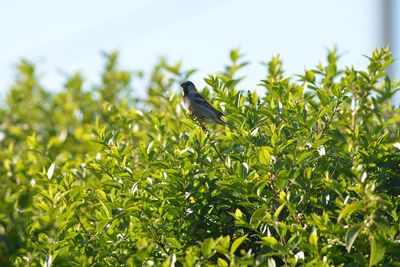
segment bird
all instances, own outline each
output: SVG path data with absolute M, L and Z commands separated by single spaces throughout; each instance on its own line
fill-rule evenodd
M 190 81 L 186 81 L 180 84 L 183 89 L 184 94 L 183 98 L 184 102 L 187 107 L 192 113 L 194 117 L 202 121 L 208 122 L 215 123 L 228 126 L 232 128 L 236 128 L 231 125 L 223 120 L 221 116 L 226 116 L 222 112 L 214 108 L 197 90 L 194 84 Z

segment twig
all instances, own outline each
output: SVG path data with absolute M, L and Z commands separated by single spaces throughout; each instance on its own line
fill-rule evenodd
M 75 216 L 77 219 L 80 225 L 87 236 L 91 236 L 90 235 L 84 226 L 80 219 L 80 218 L 76 212 L 75 210 L 74 212 Z
M 121 217 L 121 216 L 127 214 L 125 213 L 127 212 L 123 211 L 114 217 L 109 219 L 95 234 L 87 241 L 86 241 L 84 245 L 86 246 L 89 243 L 93 241 L 102 233 L 105 228 L 115 220 Z
M 339 101 L 337 101 L 337 102 L 330 117 L 326 123 L 325 123 L 324 127 L 321 132 L 321 135 L 325 133 L 325 132 L 328 128 L 337 112 L 339 106 L 341 102 Z
M 200 126 L 205 133 L 207 138 L 210 142 L 210 143 L 217 154 L 223 163 L 225 163 L 225 161 L 221 154 L 219 152 L 217 148 L 213 142 L 212 141 L 210 137 L 210 132 L 207 128 L 202 122 L 198 121 L 199 126 Z
M 210 138 L 208 134 L 206 134 L 207 138 L 209 139 L 210 143 L 216 152 L 219 157 L 224 164 L 225 162 L 225 161 L 221 154 L 219 152 L 217 148 Z
M 200 124 L 201 127 L 205 133 L 207 138 L 210 142 L 210 143 L 213 148 L 224 165 L 228 172 L 229 174 L 229 168 L 226 164 L 225 160 L 222 156 L 218 150 L 218 149 L 212 141 L 210 135 L 211 135 L 207 128 L 206 128 L 204 124 Z
M 85 242 L 84 246 L 85 246 L 89 243 L 96 239 L 99 234 L 102 233 L 103 230 L 112 222 L 117 218 L 110 218 L 94 235 L 87 241 Z

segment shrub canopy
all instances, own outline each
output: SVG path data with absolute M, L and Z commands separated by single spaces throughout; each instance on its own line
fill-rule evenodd
M 226 120 L 238 128 L 234 130 L 218 125 L 208 125 L 210 130 L 204 131 L 191 120 L 187 111 L 182 106 L 182 93 L 175 90 L 181 81 L 189 79 L 195 70 L 185 70 L 181 63 L 171 64 L 162 59 L 154 68 L 146 87 L 148 95 L 145 99 L 134 98 L 132 81 L 141 79 L 141 75 L 119 68 L 117 53 L 105 54 L 106 61 L 99 84 L 92 86 L 85 84 L 81 74 L 76 73 L 67 78 L 61 91 L 51 92 L 42 87 L 35 65 L 27 61 L 18 63 L 16 79 L 0 107 L 0 265 L 31 266 L 104 266 L 274 266 L 287 265 L 328 266 L 353 264 L 357 266 L 400 264 L 400 135 L 399 130 L 400 112 L 390 101 L 399 88 L 399 83 L 389 78 L 385 70 L 393 61 L 390 50 L 383 48 L 372 52 L 367 69 L 337 68 L 338 55 L 335 49 L 328 53 L 327 62 L 301 74 L 290 77 L 284 76 L 281 58 L 275 55 L 266 65 L 266 74 L 257 87 L 239 90 L 246 64 L 237 49 L 230 52 L 230 64 L 218 74 L 211 74 L 203 80 L 208 84 L 200 91 L 215 106 L 227 114 Z

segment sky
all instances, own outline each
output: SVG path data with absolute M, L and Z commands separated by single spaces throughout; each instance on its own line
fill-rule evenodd
M 66 76 L 80 70 L 89 84 L 96 84 L 104 62 L 101 56 L 102 51 L 109 52 L 116 49 L 121 52 L 121 66 L 132 71 L 143 70 L 147 74 L 161 56 L 166 56 L 171 63 L 182 60 L 185 68 L 195 68 L 199 70 L 193 78 L 195 84 L 204 85 L 203 78 L 209 74 L 222 70 L 229 61 L 229 50 L 238 46 L 245 55 L 244 59 L 251 62 L 246 71 L 247 77 L 242 85 L 243 89 L 254 89 L 259 80 L 264 79 L 265 69 L 260 63 L 268 61 L 274 54 L 281 54 L 287 76 L 303 72 L 305 68 L 311 68 L 325 60 L 328 49 L 336 45 L 343 56 L 340 64 L 362 67 L 368 62 L 363 55 L 370 55 L 373 49 L 383 45 L 382 0 L 306 0 L 302 1 L 288 0 L 275 1 L 207 0 L 199 1 L 189 0 L 121 0 L 117 1 L 91 0 L 80 1 L 76 0 L 61 1 L 43 0 L 29 1 L 25 0 L 3 1 L 0 10 L 0 31 L 2 40 L 0 44 L 0 92 L 5 92 L 10 86 L 15 76 L 15 65 L 20 59 L 24 58 L 37 63 L 42 83 L 47 89 L 56 91 L 61 89 Z M 399 1 L 395 1 L 397 10 L 400 9 Z M 142 94 L 141 88 L 137 88 L 138 94 Z

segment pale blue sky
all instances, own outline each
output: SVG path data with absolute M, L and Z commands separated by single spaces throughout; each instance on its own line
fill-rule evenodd
M 6 90 L 12 82 L 15 72 L 13 67 L 19 58 L 25 58 L 38 63 L 44 86 L 52 90 L 59 90 L 65 79 L 61 73 L 69 74 L 77 70 L 81 71 L 90 83 L 96 83 L 103 64 L 100 51 L 120 50 L 122 66 L 131 70 L 143 70 L 147 73 L 162 54 L 173 62 L 183 59 L 185 68 L 198 68 L 198 73 L 193 77 L 196 84 L 204 84 L 202 78 L 223 68 L 228 61 L 228 53 L 230 49 L 240 46 L 245 55 L 245 59 L 252 63 L 247 69 L 248 77 L 242 86 L 250 89 L 255 88 L 259 80 L 264 78 L 264 69 L 258 62 L 269 60 L 275 53 L 280 53 L 284 61 L 284 67 L 287 74 L 302 73 L 305 67 L 311 68 L 326 57 L 326 49 L 337 44 L 339 51 L 344 52 L 342 64 L 352 64 L 358 67 L 365 66 L 366 60 L 362 54 L 370 54 L 373 49 L 383 44 L 381 0 L 310 0 L 300 1 L 292 0 L 270 1 L 208 0 L 198 1 L 170 0 L 122 0 L 116 1 L 90 0 L 80 1 L 76 0 L 62 1 L 41 0 L 31 1 L 2 1 L 0 12 L 1 37 L 0 48 L 0 92 Z

